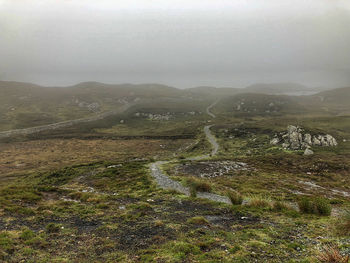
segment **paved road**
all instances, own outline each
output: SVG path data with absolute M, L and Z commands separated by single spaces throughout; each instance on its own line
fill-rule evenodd
M 170 178 L 162 171 L 161 166 L 165 164 L 170 163 L 170 161 L 158 161 L 150 164 L 151 175 L 156 181 L 159 187 L 163 189 L 171 190 L 175 190 L 188 196 L 190 196 L 190 191 L 189 187 L 185 187 L 179 182 L 175 181 Z M 209 141 L 212 146 L 211 154 L 201 155 L 187 158 L 186 160 L 200 160 L 207 159 L 217 154 L 219 147 L 215 137 L 211 132 L 210 129 L 213 125 L 208 125 L 204 127 L 204 132 L 208 141 Z M 228 204 L 232 204 L 228 197 L 206 192 L 198 192 L 197 197 Z M 207 114 L 213 118 L 217 117 L 209 110 L 219 101 L 217 101 L 207 107 Z

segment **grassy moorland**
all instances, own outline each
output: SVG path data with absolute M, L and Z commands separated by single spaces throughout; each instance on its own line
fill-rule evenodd
M 298 108 L 294 102 L 295 97 L 283 100 L 279 107 L 270 109 L 272 96 L 241 96 L 231 100 L 222 99 L 212 110 L 218 116 L 214 120 L 204 114 L 207 100 L 200 101 L 191 108 L 189 104 L 185 106 L 144 104 L 121 115 L 90 123 L 29 135 L 3 139 L 0 146 L 0 261 L 7 262 L 347 262 L 346 255 L 350 254 L 350 180 L 350 117 L 344 113 L 345 105 L 328 112 L 318 106 L 309 111 L 310 104 L 298 100 L 306 108 Z M 290 151 L 269 143 L 274 134 L 285 130 L 288 124 L 299 125 L 311 132 L 332 134 L 339 143 L 337 147 L 313 147 L 314 155 L 304 156 L 302 151 Z M 171 160 L 162 168 L 170 177 L 191 188 L 191 197 L 173 191 L 160 189 L 150 174 L 149 165 L 157 160 Z M 186 158 L 210 152 L 210 145 L 203 134 L 203 126 L 213 124 L 211 130 L 218 140 L 220 147 L 218 154 L 206 160 L 190 160 Z M 195 197 L 199 191 L 208 191 L 229 197 L 233 204 L 218 203 Z M 237 103 L 243 100 L 247 110 L 237 110 Z M 151 117 L 137 113 L 153 114 Z M 256 112 L 254 104 L 260 107 Z

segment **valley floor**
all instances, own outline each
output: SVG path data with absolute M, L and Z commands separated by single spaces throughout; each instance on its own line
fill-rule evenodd
M 205 109 L 210 116 L 181 116 L 168 121 L 153 121 L 124 116 L 125 123 L 84 131 L 77 128 L 42 134 L 42 138 L 17 138 L 0 144 L 0 261 L 7 262 L 320 262 L 321 258 L 333 254 L 345 260 L 345 255 L 350 254 L 350 214 L 346 212 L 350 203 L 350 118 L 345 116 L 325 116 L 308 118 L 307 116 L 249 117 L 234 116 L 215 112 L 215 103 Z M 289 151 L 269 143 L 271 136 L 295 122 L 308 129 L 331 133 L 339 140 L 337 148 L 316 148 L 313 156 L 303 156 L 301 151 Z M 119 131 L 130 136 L 126 139 L 112 137 Z M 327 253 L 328 246 L 334 249 Z

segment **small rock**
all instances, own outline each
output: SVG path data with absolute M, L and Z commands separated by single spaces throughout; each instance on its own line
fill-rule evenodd
M 315 153 L 310 149 L 310 148 L 306 148 L 304 152 L 304 155 L 311 155 Z

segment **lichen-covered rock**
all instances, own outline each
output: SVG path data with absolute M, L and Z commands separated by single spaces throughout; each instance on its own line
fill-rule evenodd
M 312 145 L 312 136 L 308 133 L 304 135 L 304 142 L 309 145 Z
M 298 126 L 288 125 L 286 133 L 280 133 L 278 137 L 271 138 L 270 144 L 275 145 L 281 143 L 283 148 L 287 149 L 296 150 L 307 149 L 313 146 L 323 146 L 327 147 L 330 146 L 332 147 L 337 146 L 337 142 L 335 138 L 329 134 L 325 135 L 313 135 L 313 136 L 309 133 L 304 134 L 304 130 Z M 311 151 L 306 151 L 309 155 L 312 150 L 308 149 Z
M 286 136 L 287 141 L 290 145 L 289 147 L 294 150 L 301 149 L 302 139 L 301 129 L 298 127 L 291 125 L 289 125 L 287 129 L 287 138 Z
M 325 136 L 327 143 L 328 141 L 328 145 L 334 147 L 332 146 L 337 146 L 338 143 L 337 143 L 336 139 L 332 136 L 328 134 Z
M 315 135 L 313 138 L 312 145 L 317 146 L 321 146 L 321 142 Z

